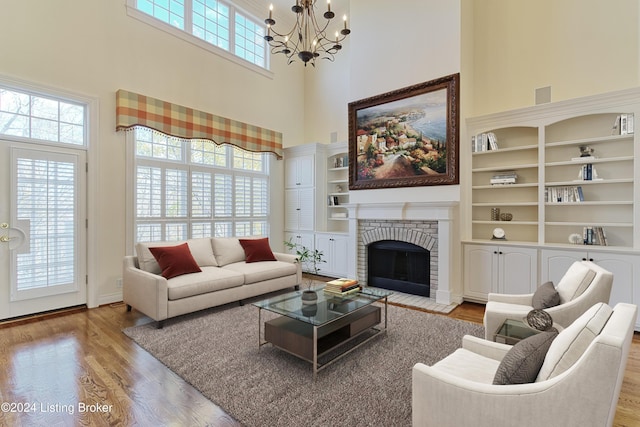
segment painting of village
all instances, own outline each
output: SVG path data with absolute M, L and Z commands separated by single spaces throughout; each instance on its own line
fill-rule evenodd
M 445 88 L 415 96 L 361 109 L 356 112 L 356 145 L 357 157 L 356 164 L 358 181 L 393 179 L 445 174 L 447 166 L 447 91 Z

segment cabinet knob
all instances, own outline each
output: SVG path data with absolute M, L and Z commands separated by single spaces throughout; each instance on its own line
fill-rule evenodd
M 595 260 L 593 258 L 589 258 L 589 261 L 593 262 Z
M 492 252 L 495 254 L 498 254 L 498 252 L 496 251 Z
M 582 258 L 582 261 L 587 261 L 587 258 Z

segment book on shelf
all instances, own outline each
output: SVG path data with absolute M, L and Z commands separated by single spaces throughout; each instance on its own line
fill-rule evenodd
M 487 133 L 483 133 L 476 135 L 472 136 L 471 140 L 472 142 L 472 152 L 481 152 L 498 149 L 498 143 L 496 135 L 492 131 Z
M 585 181 L 600 180 L 597 172 L 595 167 L 590 163 L 588 163 L 581 166 L 580 171 L 578 175 L 578 178 Z
M 497 184 L 515 184 L 517 181 L 517 175 L 515 171 L 505 171 L 499 172 L 494 174 L 490 180 L 490 183 L 494 185 Z
M 634 113 L 627 113 L 625 114 L 621 114 L 617 116 L 612 129 L 612 135 L 619 135 L 634 134 Z
M 575 203 L 584 201 L 584 196 L 583 191 L 581 186 L 556 186 L 552 187 L 545 187 L 545 198 L 546 202 L 553 203 Z
M 608 242 L 603 227 L 597 226 L 585 226 L 583 229 L 583 240 L 585 245 L 593 245 L 608 246 Z

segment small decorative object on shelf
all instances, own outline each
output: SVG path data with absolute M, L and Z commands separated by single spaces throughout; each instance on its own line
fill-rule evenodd
M 592 157 L 593 155 L 594 149 L 588 146 L 579 146 L 580 154 L 581 152 L 580 157 Z
M 571 244 L 583 244 L 583 238 L 580 234 L 576 233 L 573 233 L 569 235 L 568 239 Z
M 336 185 L 335 190 L 338 193 L 342 193 L 343 191 L 343 190 L 342 186 L 338 185 Z
M 504 229 L 500 228 L 494 228 L 492 235 L 492 240 L 506 240 L 505 233 Z
M 500 219 L 500 208 L 491 208 L 491 220 L 494 221 L 499 221 Z
M 553 326 L 553 320 L 551 316 L 545 311 L 541 309 L 532 309 L 526 316 L 523 320 L 526 325 L 533 329 L 541 331 L 545 331 L 550 330 Z
M 513 218 L 513 214 L 504 212 L 506 213 L 500 213 L 500 220 L 505 221 L 511 221 Z

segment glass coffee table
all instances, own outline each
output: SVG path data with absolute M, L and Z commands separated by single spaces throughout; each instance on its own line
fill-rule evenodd
M 314 304 L 305 304 L 302 300 L 302 290 L 286 293 L 253 303 L 259 309 L 258 322 L 259 347 L 269 343 L 279 348 L 313 364 L 313 377 L 315 381 L 318 372 L 387 330 L 387 317 L 388 297 L 393 292 L 377 289 L 364 288 L 361 292 L 344 296 L 325 293 L 322 286 L 314 288 L 318 297 Z M 264 322 L 264 341 L 262 334 L 262 309 L 282 316 Z M 384 300 L 384 326 L 378 326 L 382 321 L 381 307 L 373 303 Z M 346 345 L 351 342 L 356 344 Z

